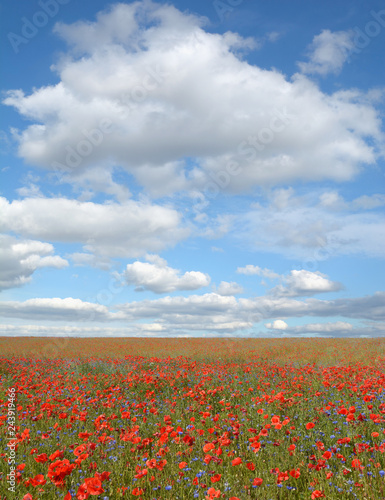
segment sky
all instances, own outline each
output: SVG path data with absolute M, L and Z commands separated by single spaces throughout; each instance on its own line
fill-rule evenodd
M 384 132 L 385 64 L 385 9 L 382 1 L 272 1 L 236 0 L 108 3 L 102 0 L 21 0 L 1 5 L 2 65 L 0 131 L 0 292 L 1 336 L 279 337 L 373 337 L 385 335 L 384 251 L 385 247 L 385 136 Z

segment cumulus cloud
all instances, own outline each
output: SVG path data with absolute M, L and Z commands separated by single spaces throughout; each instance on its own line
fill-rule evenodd
M 340 283 L 329 280 L 327 276 L 320 272 L 313 272 L 306 270 L 292 270 L 289 275 L 282 278 L 283 283 L 273 288 L 270 293 L 283 296 L 289 296 L 293 297 L 298 296 L 309 296 L 321 293 L 325 293 L 329 292 L 338 291 L 343 288 Z
M 35 321 L 59 321 L 76 325 L 77 321 L 85 322 L 89 321 L 105 323 L 114 320 L 124 327 L 130 328 L 137 323 L 160 325 L 165 336 L 175 333 L 189 335 L 195 332 L 201 332 L 237 335 L 247 331 L 252 334 L 254 326 L 264 320 L 310 316 L 319 318 L 328 317 L 351 318 L 370 321 L 370 329 L 378 334 L 384 333 L 385 309 L 385 292 L 378 292 L 370 296 L 347 299 L 326 300 L 314 299 L 299 300 L 289 297 L 256 297 L 251 299 L 237 298 L 230 296 L 221 296 L 216 293 L 208 293 L 200 295 L 165 297 L 153 300 L 137 301 L 116 305 L 113 312 L 103 305 L 70 298 L 61 299 L 55 298 L 31 299 L 24 302 L 8 301 L 0 304 L 0 316 Z M 291 331 L 289 326 L 284 333 Z M 160 326 L 154 326 L 155 331 Z
M 385 337 L 385 323 L 381 322 L 366 322 L 366 324 L 354 326 L 353 324 L 345 321 L 335 321 L 337 322 L 311 323 L 287 328 L 278 335 L 281 337 L 324 337 L 328 338 L 333 337 L 347 338 L 378 337 Z M 274 329 L 271 323 L 265 325 L 269 330 L 269 336 L 277 336 L 278 331 L 273 335 Z
M 353 326 L 350 322 L 338 321 L 337 322 L 317 323 L 313 323 L 299 326 L 291 328 L 289 332 L 298 333 L 307 333 L 330 334 L 332 335 L 351 332 L 353 331 Z
M 68 344 L 68 337 L 132 337 L 136 336 L 143 337 L 187 337 L 184 330 L 156 323 L 138 323 L 123 327 L 89 326 L 72 326 L 65 324 L 58 326 L 34 324 L 18 325 L 4 324 L 0 325 L 0 336 L 24 336 L 57 337 L 47 342 L 40 353 L 50 355 L 64 352 Z M 335 322 L 306 324 L 296 327 L 288 327 L 285 331 L 269 328 L 269 337 L 275 336 L 284 337 L 301 337 L 305 336 L 318 337 L 385 337 L 385 323 L 369 322 L 363 326 L 354 327 L 348 322 L 337 321 Z M 238 337 L 266 337 L 266 332 L 246 329 L 237 331 Z M 211 330 L 206 332 L 206 337 L 220 336 L 225 339 L 229 335 L 233 336 L 234 332 L 227 330 Z M 190 329 L 188 336 L 198 336 L 199 332 Z
M 377 207 L 382 197 L 358 198 L 352 202 L 347 202 L 335 192 L 328 192 L 325 196 L 312 193 L 302 196 L 296 196 L 293 189 L 286 190 L 273 190 L 269 195 L 266 202 L 253 204 L 248 212 L 234 217 L 232 234 L 253 249 L 278 253 L 286 257 L 303 259 L 305 261 L 319 261 L 331 256 L 359 254 L 371 257 L 383 257 L 385 246 L 385 218 L 383 213 L 367 212 L 362 212 L 361 207 L 365 204 L 367 208 L 374 203 Z
M 319 198 L 321 207 L 324 208 L 335 211 L 344 210 L 356 211 L 371 210 L 381 207 L 385 205 L 385 195 L 377 193 L 370 195 L 363 195 L 356 198 L 349 202 L 343 199 L 336 189 L 332 191 L 327 191 L 321 194 Z
M 64 351 L 68 344 L 67 338 L 72 337 L 109 337 L 146 336 L 150 337 L 155 335 L 158 336 L 167 335 L 167 333 L 162 325 L 155 323 L 145 324 L 147 323 L 140 323 L 126 327 L 88 326 L 73 326 L 64 324 L 60 326 L 44 325 L 35 324 L 19 325 L 12 325 L 6 324 L 0 325 L 0 336 L 27 336 L 50 337 L 59 337 L 44 345 L 41 355 L 46 351 L 49 353 Z
M 100 257 L 90 253 L 76 252 L 69 255 L 71 259 L 75 266 L 89 266 L 106 270 L 110 269 L 111 266 L 110 259 L 106 257 Z
M 6 289 L 21 286 L 31 281 L 33 273 L 38 269 L 47 267 L 61 269 L 68 266 L 68 261 L 54 254 L 54 248 L 52 244 L 42 242 L 34 240 L 25 240 L 6 235 L 0 235 L 0 289 Z
M 303 75 L 297 74 L 289 78 L 274 69 L 267 70 L 251 64 L 239 55 L 239 50 L 252 47 L 250 40 L 233 33 L 218 34 L 204 31 L 204 19 L 178 11 L 175 7 L 148 2 L 115 5 L 98 15 L 96 21 L 56 25 L 56 31 L 72 48 L 55 66 L 60 82 L 37 89 L 27 96 L 22 90 L 10 90 L 3 103 L 14 107 L 33 124 L 17 133 L 20 155 L 29 163 L 61 172 L 84 183 L 94 169 L 111 172 L 117 166 L 122 167 L 154 196 L 162 196 L 178 191 L 210 194 L 214 189 L 240 193 L 261 185 L 272 185 L 284 182 L 351 179 L 363 165 L 376 162 L 378 142 L 381 138 L 381 120 L 372 95 L 355 90 L 324 94 L 316 84 Z M 305 70 L 323 72 L 339 70 L 349 45 L 349 36 L 325 31 L 316 38 L 312 58 Z M 124 197 L 109 180 L 110 193 Z
M 285 321 L 281 320 L 276 320 L 272 323 L 269 323 L 265 324 L 266 327 L 270 329 L 277 330 L 285 330 L 288 328 L 288 324 Z
M 348 31 L 332 32 L 329 30 L 323 30 L 319 35 L 315 36 L 312 43 L 308 49 L 309 53 L 309 61 L 297 63 L 303 73 L 318 74 L 324 76 L 330 73 L 338 74 L 354 48 L 354 31 Z
M 142 319 L 156 318 L 157 322 L 166 325 L 167 330 L 185 332 L 188 336 L 190 332 L 202 332 L 235 333 L 252 327 L 253 323 L 249 318 L 249 314 L 240 312 L 239 300 L 232 296 L 222 296 L 217 293 L 208 293 L 201 295 L 191 295 L 187 297 L 178 296 L 172 297 L 168 296 L 160 299 L 128 303 L 117 306 L 118 310 L 124 313 L 129 321 L 135 321 Z
M 371 195 L 363 195 L 353 200 L 352 204 L 359 209 L 369 210 L 370 209 L 374 209 L 385 205 L 385 194 L 375 194 Z
M 331 317 L 336 316 L 350 318 L 380 321 L 384 321 L 385 317 L 385 292 L 377 292 L 372 295 L 357 298 L 326 300 L 311 298 L 304 300 L 298 300 L 288 297 L 262 297 L 254 300 L 255 307 L 257 312 L 266 318 L 273 317 L 299 317 L 308 316 Z
M 188 235 L 188 229 L 181 227 L 181 218 L 177 210 L 144 202 L 137 202 L 130 200 L 122 204 L 112 203 L 101 204 L 60 198 L 30 198 L 9 202 L 4 198 L 0 198 L 0 226 L 3 230 L 16 232 L 24 236 L 59 242 L 78 242 L 83 244 L 86 251 L 106 257 L 138 257 L 149 251 L 157 251 L 173 245 Z
M 287 318 L 291 317 L 314 316 L 334 316 L 381 321 L 385 319 L 385 292 L 378 292 L 373 295 L 351 299 L 324 300 L 311 298 L 303 300 L 286 297 L 265 296 L 250 299 L 242 298 L 237 299 L 232 296 L 221 296 L 216 293 L 209 293 L 202 295 L 192 295 L 188 297 L 166 297 L 159 299 L 128 303 L 119 305 L 118 309 L 124 312 L 129 320 L 151 318 L 166 319 L 170 324 L 183 322 L 183 324 L 191 323 L 203 327 L 206 321 L 210 323 L 231 322 L 239 321 L 250 326 L 265 319 L 281 317 Z
M 237 269 L 237 273 L 248 275 L 257 275 L 265 278 L 272 279 L 276 279 L 280 278 L 280 275 L 269 269 L 265 268 L 263 269 L 258 266 L 249 264 L 244 267 L 238 267 Z
M 218 287 L 213 290 L 220 295 L 225 296 L 230 296 L 242 293 L 244 291 L 242 286 L 235 282 L 231 282 L 221 281 Z
M 282 282 L 270 290 L 271 295 L 294 297 L 299 296 L 310 296 L 320 293 L 324 293 L 338 291 L 343 288 L 340 283 L 329 280 L 328 277 L 320 272 L 314 272 L 302 269 L 300 270 L 293 270 L 287 275 L 280 275 L 267 268 L 263 269 L 258 266 L 252 265 L 247 265 L 244 267 L 238 267 L 237 272 L 241 274 L 250 275 L 257 275 L 274 280 L 278 279 Z
M 195 290 L 209 285 L 211 279 L 208 275 L 198 271 L 193 271 L 185 272 L 182 276 L 181 271 L 168 266 L 166 261 L 158 256 L 154 255 L 150 255 L 146 257 L 149 262 L 143 262 L 137 261 L 131 264 L 128 264 L 123 274 L 123 277 L 128 285 L 134 285 L 137 291 L 149 290 L 158 293 L 167 293 L 179 290 Z
M 87 302 L 69 297 L 67 298 L 36 298 L 27 300 L 23 302 L 11 301 L 5 301 L 0 304 L 0 315 L 4 317 L 10 317 L 22 319 L 27 319 L 51 321 L 69 321 L 73 322 L 80 321 L 105 321 L 123 318 L 122 314 L 110 312 L 106 306 L 100 304 Z

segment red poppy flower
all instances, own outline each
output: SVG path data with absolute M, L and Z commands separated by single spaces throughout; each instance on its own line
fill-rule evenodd
M 206 500 L 212 500 L 216 498 L 220 498 L 221 492 L 220 490 L 214 490 L 216 489 L 212 487 L 207 491 L 207 495 L 205 496 Z
M 206 454 L 207 453 L 216 447 L 215 446 L 213 443 L 208 443 L 203 446 L 203 450 Z
M 38 455 L 34 458 L 36 462 L 43 463 L 47 462 L 48 461 L 48 457 L 47 457 L 46 453 L 41 453 L 43 454 Z
M 43 485 L 46 484 L 47 481 L 44 476 L 45 475 L 39 474 L 30 480 L 30 484 L 35 487 L 39 485 Z
M 311 496 L 311 499 L 313 500 L 317 498 L 321 498 L 325 497 L 325 494 L 320 490 L 314 490 Z
M 77 500 L 87 500 L 89 496 L 85 482 L 79 486 L 76 496 Z

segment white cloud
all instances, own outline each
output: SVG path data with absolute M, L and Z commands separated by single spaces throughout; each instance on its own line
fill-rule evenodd
M 75 191 L 79 191 L 81 194 L 78 198 L 83 201 L 87 201 L 93 197 L 97 192 L 104 192 L 116 198 L 116 200 L 122 203 L 126 202 L 130 197 L 130 192 L 127 186 L 118 183 L 113 180 L 113 168 L 106 165 L 102 166 L 93 166 L 93 168 L 82 171 L 73 170 L 70 174 L 66 173 L 58 175 L 58 178 L 61 184 L 65 183 L 69 183 L 73 185 Z
M 137 257 L 149 251 L 157 251 L 173 245 L 188 235 L 188 230 L 181 227 L 181 218 L 177 211 L 170 208 L 130 200 L 121 204 L 112 203 L 100 204 L 60 198 L 30 198 L 19 201 L 15 200 L 10 203 L 4 198 L 0 198 L 0 226 L 3 230 L 16 232 L 24 236 L 59 242 L 79 242 L 84 244 L 84 249 L 89 252 L 93 252 L 105 257 Z
M 211 279 L 208 275 L 198 271 L 193 271 L 185 272 L 182 276 L 179 270 L 167 266 L 167 262 L 163 259 L 156 255 L 150 255 L 146 257 L 149 262 L 143 262 L 137 261 L 132 264 L 128 264 L 122 276 L 128 285 L 134 285 L 138 291 L 146 290 L 150 290 L 156 293 L 167 293 L 179 290 L 195 290 L 209 285 Z
M 218 215 L 212 219 L 208 219 L 209 223 L 205 227 L 197 229 L 200 236 L 210 239 L 218 239 L 222 237 L 226 234 L 232 229 L 234 218 L 235 217 L 231 215 L 222 214 Z M 197 222 L 201 222 L 198 219 Z
M 68 175 L 82 184 L 93 178 L 94 189 L 105 189 L 122 199 L 128 193 L 120 192 L 110 179 L 106 184 L 100 180 L 101 172 L 111 172 L 115 166 L 125 168 L 152 196 L 162 196 L 178 191 L 205 192 L 208 198 L 211 191 L 245 192 L 256 186 L 298 181 L 349 180 L 365 165 L 376 162 L 378 143 L 381 139 L 381 120 L 372 95 L 353 91 L 339 91 L 331 95 L 323 93 L 316 84 L 303 75 L 297 74 L 289 79 L 275 69 L 267 70 L 251 64 L 238 56 L 239 47 L 250 47 L 250 41 L 233 34 L 210 33 L 203 30 L 204 20 L 195 16 L 183 14 L 173 7 L 149 2 L 137 2 L 130 4 L 119 4 L 100 14 L 95 22 L 80 22 L 70 25 L 58 24 L 55 31 L 74 49 L 61 59 L 56 68 L 60 83 L 33 90 L 29 96 L 18 90 L 10 91 L 4 102 L 35 123 L 18 133 L 20 155 L 31 164 L 53 169 L 54 162 L 67 165 Z M 344 35 L 324 32 L 317 38 L 314 59 L 323 72 L 332 68 L 338 69 L 345 54 Z
M 124 327 L 90 326 L 72 326 L 65 324 L 58 326 L 51 326 L 35 324 L 20 325 L 6 324 L 0 325 L 0 336 L 25 336 L 56 337 L 48 340 L 38 354 L 43 355 L 58 354 L 65 351 L 68 344 L 68 339 L 72 337 L 149 337 L 179 337 L 196 336 L 200 333 L 191 329 L 187 336 L 183 330 L 173 330 L 158 323 L 139 323 Z M 306 324 L 296 327 L 288 327 L 285 331 L 279 330 L 270 329 L 269 336 L 288 337 L 318 336 L 333 337 L 385 337 L 385 323 L 379 323 L 371 322 L 364 326 L 353 327 L 350 323 L 338 321 L 336 322 Z M 213 330 L 206 332 L 206 337 L 221 336 L 225 341 L 227 336 L 233 337 L 234 332 L 225 330 Z M 266 337 L 266 332 L 251 331 L 247 330 L 239 331 L 238 336 Z
M 291 328 L 291 331 L 298 333 L 323 333 L 334 334 L 342 332 L 351 332 L 353 329 L 353 325 L 350 323 L 341 321 L 337 321 L 337 322 L 317 323 L 303 325 Z
M 288 324 L 285 321 L 281 320 L 276 320 L 272 323 L 269 323 L 265 324 L 266 327 L 270 329 L 277 330 L 285 330 L 288 328 Z
M 348 58 L 354 46 L 354 31 L 348 31 L 332 32 L 329 30 L 323 30 L 319 35 L 315 36 L 309 50 L 309 62 L 303 62 L 297 63 L 303 73 L 318 74 L 324 76 L 330 73 L 338 74 L 341 70 L 345 62 Z
M 17 239 L 11 236 L 5 235 L 0 235 L 0 289 L 6 289 L 21 286 L 31 281 L 33 273 L 38 269 L 48 267 L 60 269 L 68 266 L 68 261 L 57 255 L 53 255 L 54 251 L 53 245 L 38 241 Z
M 0 304 L 0 315 L 4 317 L 12 317 L 22 319 L 27 319 L 51 321 L 68 321 L 72 322 L 81 321 L 105 321 L 122 318 L 123 314 L 109 312 L 108 308 L 103 305 L 95 303 L 85 302 L 79 299 L 69 297 L 64 299 L 58 298 L 36 298 L 27 300 L 23 302 L 11 301 L 5 301 Z
M 21 197 L 37 197 L 42 196 L 39 186 L 31 182 L 28 186 L 24 186 L 15 190 Z
M 240 309 L 238 301 L 232 296 L 222 296 L 216 293 L 207 293 L 202 295 L 191 295 L 187 297 L 178 296 L 172 297 L 168 296 L 160 299 L 128 303 L 117 306 L 117 309 L 124 313 L 128 321 L 134 321 L 142 319 L 156 318 L 156 321 L 166 326 L 167 331 L 182 332 L 189 334 L 189 332 L 237 332 L 237 331 L 251 328 L 253 324 L 248 317 L 248 314 L 240 314 Z
M 333 210 L 341 210 L 349 207 L 348 206 L 348 205 L 339 194 L 337 191 L 327 191 L 329 192 L 325 192 L 320 195 L 320 206 L 326 209 Z
M 127 332 L 133 332 L 137 324 L 145 322 L 147 331 L 151 330 L 149 325 L 153 324 L 153 334 L 161 330 L 161 335 L 190 335 L 198 332 L 210 334 L 214 333 L 240 335 L 247 331 L 252 336 L 256 324 L 262 321 L 277 318 L 288 318 L 310 316 L 320 318 L 327 317 L 352 318 L 370 321 L 369 327 L 376 335 L 385 334 L 384 322 L 385 318 L 385 292 L 378 292 L 373 295 L 351 299 L 322 300 L 316 299 L 299 300 L 288 297 L 258 297 L 251 299 L 236 298 L 231 296 L 221 296 L 215 293 L 185 297 L 178 296 L 121 304 L 115 307 L 117 312 L 109 310 L 106 306 L 71 298 L 61 299 L 55 298 L 31 299 L 24 302 L 8 301 L 0 304 L 0 316 L 31 321 L 54 321 L 76 326 L 76 322 L 99 322 L 104 324 L 109 321 L 118 322 L 120 328 L 128 328 Z M 365 334 L 369 331 L 356 330 L 355 334 Z M 290 333 L 292 328 L 288 327 L 284 333 Z
M 374 209 L 385 205 L 385 194 L 374 194 L 372 195 L 363 195 L 353 200 L 352 204 L 359 209 L 363 209 L 367 210 L 370 209 Z
M 237 273 L 248 275 L 256 275 L 264 277 L 270 279 L 276 279 L 280 278 L 280 275 L 269 269 L 265 268 L 263 269 L 258 266 L 252 265 L 249 264 L 244 267 L 238 267 L 237 269 Z
M 166 297 L 159 299 L 128 303 L 119 305 L 118 309 L 126 313 L 128 320 L 143 319 L 153 317 L 158 319 L 166 319 L 170 324 L 189 321 L 203 327 L 205 321 L 216 322 L 227 321 L 225 322 L 240 321 L 252 324 L 259 321 L 276 317 L 331 316 L 343 316 L 351 318 L 385 320 L 385 311 L 383 306 L 385 298 L 385 292 L 378 292 L 370 296 L 348 299 L 323 300 L 311 298 L 304 300 L 299 300 L 289 297 L 280 297 L 272 296 L 258 297 L 251 299 L 221 296 L 216 293 L 209 293 L 202 295 L 191 295 L 187 297 Z
M 282 278 L 283 283 L 275 287 L 271 290 L 271 293 L 276 295 L 292 297 L 299 296 L 309 296 L 321 293 L 324 293 L 342 290 L 342 286 L 340 283 L 329 280 L 328 277 L 320 272 L 313 272 L 301 269 L 303 270 L 292 270 L 289 275 Z
M 328 277 L 320 272 L 312 272 L 304 269 L 298 270 L 293 270 L 287 275 L 280 275 L 267 268 L 263 269 L 258 266 L 250 265 L 244 267 L 238 267 L 237 272 L 241 274 L 250 275 L 258 275 L 273 280 L 279 279 L 281 283 L 270 290 L 269 294 L 280 296 L 294 297 L 299 296 L 310 296 L 320 293 L 324 293 L 342 290 L 342 284 L 329 280 Z
M 302 196 L 295 196 L 293 190 L 287 190 L 289 195 L 286 203 L 277 207 L 275 191 L 270 194 L 266 204 L 254 204 L 249 212 L 234 217 L 232 235 L 255 250 L 274 252 L 290 258 L 302 259 L 304 264 L 309 262 L 314 264 L 331 256 L 359 254 L 371 257 L 383 257 L 385 246 L 385 216 L 381 213 L 375 213 L 358 211 L 357 202 L 347 202 L 340 196 L 333 192 L 321 197 L 321 204 L 319 194 L 312 193 Z M 362 204 L 376 203 L 382 198 L 371 197 L 370 200 L 361 200 Z M 282 202 L 282 192 L 279 197 Z
M 71 259 L 75 266 L 89 266 L 102 269 L 103 270 L 109 270 L 111 266 L 111 263 L 109 258 L 97 256 L 91 253 L 76 252 L 67 256 Z
M 288 297 L 262 297 L 255 299 L 253 303 L 256 308 L 255 312 L 259 312 L 264 318 L 279 317 L 294 317 L 313 316 L 326 317 L 337 316 L 341 317 L 382 321 L 385 319 L 385 311 L 384 306 L 385 296 L 385 292 L 377 292 L 372 295 L 362 297 L 346 299 L 323 300 L 312 298 L 302 300 L 298 300 Z
M 321 207 L 331 210 L 339 211 L 342 210 L 358 211 L 367 210 L 372 210 L 381 207 L 385 205 L 385 195 L 377 193 L 370 195 L 363 195 L 349 202 L 343 199 L 343 197 L 335 190 L 322 193 L 319 198 Z
M 219 285 L 216 289 L 214 289 L 215 292 L 222 296 L 230 296 L 242 293 L 244 291 L 242 286 L 235 282 L 231 282 L 221 281 Z

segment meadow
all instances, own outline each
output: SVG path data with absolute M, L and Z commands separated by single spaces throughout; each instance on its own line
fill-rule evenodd
M 183 500 L 315 499 L 319 498 L 380 500 L 385 498 L 385 397 L 385 342 L 381 339 L 176 339 L 110 338 L 99 339 L 39 338 L 2 338 L 0 342 L 0 500 L 105 499 Z

